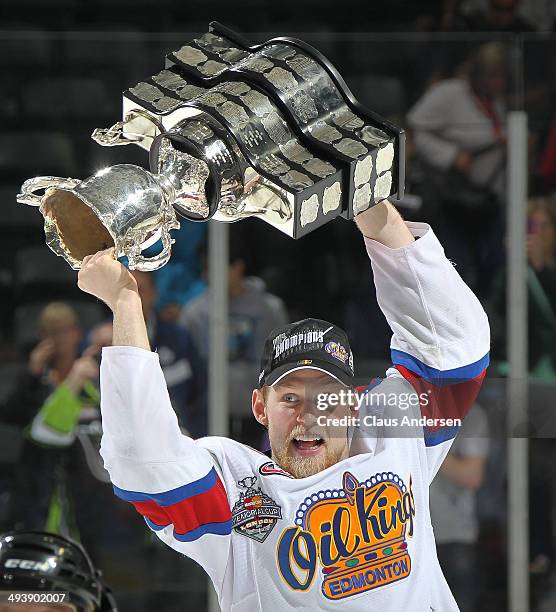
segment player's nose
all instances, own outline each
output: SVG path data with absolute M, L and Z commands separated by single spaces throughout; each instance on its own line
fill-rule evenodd
M 299 410 L 297 414 L 297 423 L 301 424 L 308 428 L 313 425 L 317 422 L 317 417 L 318 409 L 316 403 L 306 398 Z

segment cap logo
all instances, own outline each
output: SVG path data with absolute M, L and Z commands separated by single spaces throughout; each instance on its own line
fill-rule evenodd
M 299 360 L 296 365 L 308 365 L 312 364 L 313 360 L 311 359 L 302 359 L 304 360 Z
M 302 349 L 308 349 L 310 345 L 318 344 L 322 345 L 323 337 L 327 330 L 313 330 L 305 332 L 297 333 L 287 336 L 283 333 L 274 340 L 274 359 L 277 359 L 283 353 L 293 348 Z
M 324 348 L 327 352 L 340 361 L 345 364 L 349 357 L 349 355 L 344 346 L 334 341 L 332 341 L 327 343 Z

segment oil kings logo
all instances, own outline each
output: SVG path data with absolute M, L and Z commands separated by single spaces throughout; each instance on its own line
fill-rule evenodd
M 411 569 L 411 559 L 407 550 L 406 538 L 413 536 L 415 510 L 411 476 L 408 488 L 399 477 L 392 473 L 379 473 L 361 483 L 349 472 L 344 472 L 342 489 L 319 491 L 307 497 L 298 509 L 296 516 L 296 526 L 285 529 L 278 542 L 277 561 L 280 573 L 285 582 L 295 591 L 305 591 L 310 588 L 316 576 L 319 563 L 322 569 L 321 588 L 325 597 L 332 600 L 339 600 L 396 582 L 409 576 Z

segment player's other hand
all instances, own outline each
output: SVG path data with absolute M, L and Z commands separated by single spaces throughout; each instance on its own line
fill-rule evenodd
M 129 292 L 138 293 L 136 281 L 128 269 L 114 258 L 114 252 L 112 248 L 84 257 L 78 276 L 78 285 L 81 290 L 96 297 L 104 302 L 113 310 L 119 299 Z

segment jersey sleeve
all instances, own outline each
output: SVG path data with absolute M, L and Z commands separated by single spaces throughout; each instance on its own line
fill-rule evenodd
M 103 434 L 100 452 L 117 496 L 133 505 L 151 529 L 169 546 L 199 562 L 211 577 L 217 591 L 220 592 L 230 549 L 231 513 L 227 493 L 220 477 L 220 467 L 210 450 L 181 433 L 175 413 L 171 406 L 165 381 L 156 353 L 133 347 L 109 347 L 104 349 L 101 367 L 101 403 Z
M 420 223 L 406 223 L 417 240 L 406 247 L 391 249 L 373 240 L 365 239 L 373 270 L 378 302 L 392 330 L 391 357 L 394 367 L 411 384 L 418 395 L 421 414 L 432 424 L 424 426 L 424 439 L 427 450 L 430 478 L 434 476 L 459 428 L 457 421 L 463 419 L 475 401 L 489 361 L 490 331 L 487 317 L 478 299 L 463 281 L 446 255 L 430 226 Z

